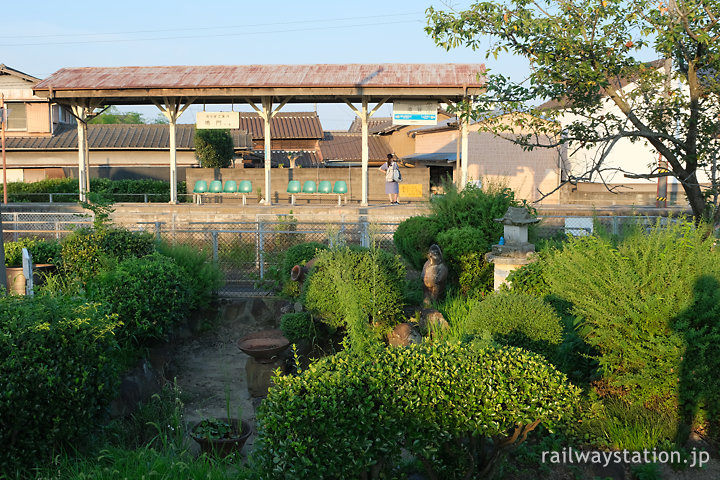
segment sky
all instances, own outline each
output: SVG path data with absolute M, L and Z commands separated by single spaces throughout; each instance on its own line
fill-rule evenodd
M 201 1 L 131 0 L 104 2 L 81 0 L 60 3 L 42 0 L 33 2 L 31 9 L 23 2 L 7 2 L 2 9 L 3 27 L 0 31 L 0 63 L 42 79 L 64 67 L 195 65 L 394 63 L 485 63 L 489 69 L 509 75 L 514 80 L 521 80 L 529 73 L 525 60 L 509 56 L 486 59 L 484 52 L 461 48 L 448 51 L 436 46 L 424 29 L 427 23 L 425 10 L 431 6 L 441 10 L 464 10 L 471 1 L 397 0 L 365 0 L 358 2 L 309 0 L 302 2 L 264 0 L 205 0 Z M 282 111 L 317 110 L 325 130 L 347 130 L 355 115 L 346 104 L 316 105 L 287 105 Z M 203 105 L 192 105 L 180 119 L 181 123 L 194 123 L 196 112 L 203 109 Z M 149 120 L 160 114 L 155 107 L 139 106 L 124 109 L 141 112 Z M 391 105 L 385 105 L 375 116 L 391 116 Z M 231 106 L 207 106 L 207 110 L 229 110 Z M 235 110 L 251 111 L 250 106 L 236 106 Z M 490 38 L 482 46 L 490 46 Z

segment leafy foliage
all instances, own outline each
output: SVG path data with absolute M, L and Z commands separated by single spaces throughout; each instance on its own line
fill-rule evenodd
M 398 225 L 393 237 L 395 245 L 399 254 L 408 261 L 412 268 L 417 270 L 421 270 L 427 258 L 427 253 L 430 247 L 435 241 L 436 236 L 440 230 L 440 226 L 435 218 L 423 216 L 408 217 Z
M 489 333 L 494 340 L 502 344 L 516 346 L 542 354 L 551 360 L 558 346 L 561 342 L 563 330 L 561 320 L 553 308 L 541 299 L 529 294 L 510 292 L 498 292 L 488 296 L 482 301 L 475 305 L 469 313 L 466 325 L 468 334 Z
M 194 140 L 196 156 L 200 161 L 202 167 L 207 168 L 226 168 L 231 165 L 231 161 L 234 155 L 234 147 L 232 137 L 228 130 L 206 129 L 196 129 Z
M 297 313 L 288 313 L 283 315 L 280 320 L 280 329 L 285 337 L 291 342 L 294 343 L 302 339 L 311 339 L 315 334 L 315 329 L 313 320 L 309 313 L 305 312 L 299 312 Z
M 212 261 L 211 252 L 188 245 L 161 242 L 157 247 L 159 253 L 172 259 L 182 270 L 184 282 L 188 289 L 189 299 L 188 307 L 190 310 L 205 307 L 209 304 L 213 294 L 223 283 L 223 275 L 217 264 Z
M 544 0 L 540 2 L 507 0 L 499 2 L 475 2 L 467 11 L 445 12 L 429 8 L 427 31 L 437 44 L 448 49 L 463 45 L 476 49 L 483 48 L 486 36 L 495 38 L 485 56 L 508 52 L 528 60 L 532 68 L 528 81 L 516 84 L 501 74 L 489 75 L 486 94 L 473 107 L 472 117 L 484 120 L 483 129 L 512 136 L 514 141 L 528 148 L 566 144 L 573 150 L 597 149 L 586 172 L 574 172 L 576 177 L 593 181 L 602 174 L 607 152 L 622 138 L 646 142 L 668 162 L 670 172 L 681 181 L 697 221 L 713 210 L 706 207 L 697 171 L 714 169 L 719 140 L 716 131 L 716 120 L 720 114 L 720 83 L 705 72 L 717 71 L 720 64 L 720 50 L 718 44 L 720 4 L 715 0 L 639 1 L 604 0 L 600 3 L 569 0 Z M 640 60 L 648 49 L 652 49 L 651 58 L 670 59 L 667 75 L 661 62 L 648 64 Z M 537 99 L 551 99 L 558 103 L 558 110 L 537 106 Z M 560 128 L 554 121 L 562 115 L 561 108 L 574 118 Z M 713 204 L 717 206 L 719 190 L 715 184 L 709 193 Z M 502 116 L 506 112 L 517 112 L 509 122 Z M 636 88 L 623 88 L 632 80 Z
M 147 232 L 132 232 L 122 228 L 112 227 L 103 229 L 82 228 L 75 231 L 63 240 L 61 250 L 61 256 L 64 269 L 72 276 L 82 279 L 87 279 L 116 262 L 131 257 L 140 257 L 155 251 L 155 240 L 153 235 Z
M 147 201 L 152 202 L 168 202 L 170 198 L 170 187 L 169 182 L 149 179 L 125 180 L 112 180 L 104 178 L 91 178 L 90 190 L 116 202 L 143 202 L 145 199 L 143 195 L 148 194 Z M 53 202 L 72 202 L 78 200 L 78 180 L 72 178 L 50 179 L 30 183 L 22 182 L 8 182 L 8 198 L 10 202 L 50 202 L 50 193 L 75 194 L 73 195 L 62 195 L 53 197 Z M 186 192 L 186 181 L 178 182 L 177 192 Z M 181 197 L 178 201 L 190 201 L 189 197 Z M 2 185 L 0 185 L 0 192 L 2 192 Z
M 113 357 L 118 345 L 112 332 L 118 325 L 116 316 L 107 314 L 99 305 L 86 303 L 74 298 L 37 295 L 33 297 L 16 296 L 0 298 L 0 376 L 3 380 L 0 398 L 0 440 L 3 446 L 0 456 L 0 472 L 21 471 L 46 459 L 61 447 L 70 447 L 82 442 L 92 429 L 114 393 L 119 374 Z
M 5 265 L 11 267 L 18 267 L 22 265 L 22 249 L 27 248 L 32 257 L 33 263 L 38 264 L 51 263 L 55 263 L 60 260 L 61 245 L 57 241 L 45 240 L 34 237 L 32 238 L 24 238 L 11 242 L 4 242 Z
M 382 330 L 387 330 L 397 324 L 402 312 L 403 287 L 405 279 L 405 268 L 399 258 L 379 249 L 352 248 L 344 247 L 322 252 L 303 287 L 302 299 L 306 307 L 317 314 L 322 320 L 334 327 L 345 326 L 346 316 L 351 303 L 357 302 L 363 321 L 377 326 Z M 347 294 L 342 294 L 339 286 L 340 282 L 353 286 Z
M 171 258 L 155 253 L 141 258 L 128 258 L 122 261 L 114 269 L 101 273 L 89 288 L 89 294 L 92 299 L 106 305 L 116 314 L 123 323 L 122 327 L 117 333 L 119 339 L 124 342 L 133 342 L 137 344 L 143 344 L 150 340 L 161 338 L 169 332 L 171 328 L 186 318 L 191 302 L 190 289 L 183 270 Z
M 615 247 L 609 241 L 593 237 L 579 237 L 569 240 L 563 249 L 550 256 L 544 270 L 544 277 L 554 294 L 572 304 L 572 312 L 584 321 L 580 332 L 587 343 L 597 351 L 596 358 L 604 380 L 612 391 L 625 396 L 627 402 L 660 403 L 673 403 L 677 402 L 679 382 L 689 395 L 702 395 L 714 382 L 710 373 L 720 368 L 716 357 L 710 355 L 719 338 L 718 309 L 706 307 L 705 299 L 717 297 L 720 278 L 720 256 L 713 246 L 713 239 L 703 231 L 681 221 L 666 227 L 656 226 L 647 231 L 640 226 Z M 684 354 L 702 351 L 691 366 L 683 361 Z M 697 370 L 697 377 L 689 382 L 690 373 L 683 368 Z
M 517 429 L 527 432 L 542 422 L 551 428 L 573 411 L 580 392 L 540 357 L 514 348 L 476 349 L 466 344 L 426 344 L 402 348 L 377 349 L 371 356 L 343 352 L 313 364 L 298 376 L 275 377 L 276 384 L 258 410 L 258 447 L 255 460 L 261 478 L 357 478 L 368 475 L 390 474 L 398 463 L 402 447 L 423 461 L 429 478 L 457 478 L 487 475 L 505 448 L 513 444 L 508 435 Z

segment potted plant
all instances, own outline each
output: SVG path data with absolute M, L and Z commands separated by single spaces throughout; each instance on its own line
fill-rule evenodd
M 22 249 L 27 248 L 32 257 L 33 264 L 33 269 L 42 273 L 49 273 L 54 269 L 56 260 L 59 260 L 61 247 L 59 243 L 55 241 L 44 240 L 35 237 L 31 238 L 25 238 L 12 242 L 5 242 L 4 247 L 7 283 L 9 289 L 11 293 L 25 295 L 25 279 L 22 269 Z M 41 284 L 42 278 L 34 278 L 35 284 Z
M 201 446 L 201 451 L 210 455 L 224 457 L 241 450 L 245 443 L 252 433 L 251 427 L 247 422 L 232 418 L 208 418 L 197 423 L 190 429 L 190 435 Z

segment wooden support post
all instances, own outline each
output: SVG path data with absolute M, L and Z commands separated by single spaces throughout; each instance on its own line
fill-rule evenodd
M 195 100 L 195 98 L 187 99 L 183 107 L 181 97 L 175 97 L 171 98 L 165 97 L 162 104 L 152 98 L 152 101 L 168 120 L 169 130 L 170 175 L 170 204 L 177 204 L 177 164 L 176 141 L 176 124 L 179 117 Z
M 244 99 L 259 115 L 264 121 L 264 149 L 265 187 L 265 205 L 272 205 L 271 184 L 271 126 L 272 118 L 289 102 L 292 97 L 288 97 L 279 104 L 277 108 L 273 110 L 272 103 L 272 97 L 262 97 L 262 109 L 258 108 L 250 99 Z

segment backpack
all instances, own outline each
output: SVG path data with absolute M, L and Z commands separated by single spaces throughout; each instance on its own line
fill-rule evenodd
M 394 164 L 386 171 L 386 182 L 398 182 L 402 181 L 402 175 L 401 175 L 396 163 L 392 163 Z

